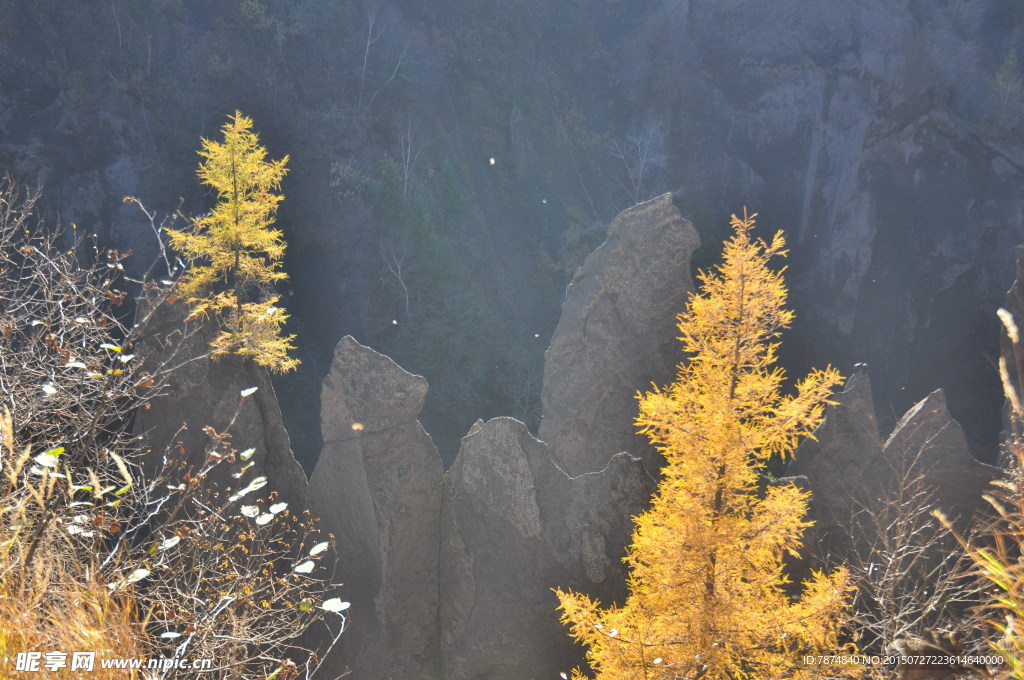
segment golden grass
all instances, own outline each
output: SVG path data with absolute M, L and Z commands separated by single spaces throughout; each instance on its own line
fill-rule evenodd
M 103 680 L 141 677 L 139 671 L 101 668 L 100 659 L 115 657 L 143 658 L 147 656 L 140 613 L 135 606 L 131 588 L 112 589 L 96 577 L 95 561 L 84 548 L 87 543 L 72 540 L 59 521 L 44 522 L 44 515 L 58 513 L 55 491 L 63 480 L 46 474 L 34 475 L 25 471 L 29 458 L 28 451 L 16 453 L 9 414 L 0 414 L 0 472 L 6 483 L 0 484 L 0 680 L 31 677 L 40 674 L 15 670 L 18 652 L 62 652 L 67 654 L 66 667 L 49 673 L 40 666 L 42 673 L 51 678 L 83 678 L 82 671 L 70 672 L 72 652 L 96 652 L 95 668 L 87 677 Z M 35 549 L 29 549 L 30 543 L 37 543 Z

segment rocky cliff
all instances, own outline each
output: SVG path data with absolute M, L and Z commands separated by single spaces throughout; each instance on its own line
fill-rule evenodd
M 352 627 L 330 660 L 335 670 L 351 669 L 357 677 L 398 677 L 513 680 L 551 677 L 580 663 L 580 652 L 559 624 L 553 587 L 572 588 L 610 602 L 624 598 L 625 571 L 621 559 L 632 532 L 631 517 L 643 510 L 656 483 L 649 453 L 632 438 L 636 391 L 669 379 L 680 357 L 674 343 L 674 319 L 692 288 L 688 262 L 699 241 L 691 224 L 681 218 L 669 194 L 621 213 L 603 244 L 574 277 L 545 369 L 544 427 L 560 433 L 552 446 L 532 436 L 524 424 L 509 417 L 476 423 L 465 437 L 452 467 L 442 475 L 439 454 L 417 420 L 427 390 L 426 382 L 348 336 L 339 343 L 321 395 L 324 449 L 310 482 L 309 507 L 338 538 L 339 574 L 352 596 Z
M 328 671 L 360 678 L 392 678 L 520 680 L 551 678 L 581 662 L 581 654 L 559 622 L 554 587 L 571 588 L 610 603 L 624 599 L 626 574 L 621 560 L 632 531 L 631 517 L 642 512 L 656 484 L 656 458 L 632 436 L 636 391 L 670 381 L 679 356 L 673 321 L 691 287 L 688 264 L 699 239 L 667 194 L 618 215 L 605 243 L 586 260 L 567 295 L 545 370 L 542 434 L 550 431 L 554 445 L 533 436 L 521 421 L 505 417 L 475 423 L 464 437 L 453 465 L 445 472 L 436 448 L 418 420 L 427 392 L 427 381 L 402 369 L 393 360 L 346 336 L 338 345 L 320 398 L 324 449 L 309 485 L 308 506 L 337 541 L 339 559 L 336 574 L 352 604 L 349 629 L 327 660 Z M 815 548 L 834 554 L 847 550 L 851 516 L 881 500 L 904 479 L 921 477 L 936 505 L 953 517 L 966 517 L 979 506 L 981 492 L 999 470 L 973 459 L 960 426 L 949 414 L 942 391 L 934 392 L 907 412 L 885 440 L 881 437 L 866 367 L 856 369 L 812 439 L 802 444 L 787 472 L 811 490 Z M 186 399 L 196 380 L 213 380 L 231 390 L 252 377 L 243 366 L 201 364 L 182 386 L 168 413 L 224 408 L 207 401 Z
M 864 534 L 877 527 L 872 523 L 863 524 L 854 519 L 860 513 L 878 514 L 883 503 L 901 503 L 919 489 L 927 498 L 926 502 L 963 526 L 977 512 L 985 508 L 982 495 L 1002 472 L 997 468 L 980 462 L 972 456 L 960 425 L 950 416 L 943 391 L 937 390 L 906 412 L 886 439 L 881 438 L 873 407 L 871 382 L 863 365 L 851 376 L 812 438 L 801 442 L 786 473 L 794 478 L 804 478 L 802 483 L 811 493 L 811 519 L 815 522 L 807 540 L 818 560 L 828 554 L 841 555 L 854 543 L 873 542 L 876 536 Z
M 0 163 L 20 181 L 45 184 L 49 205 L 118 248 L 153 253 L 151 235 L 124 194 L 172 209 L 183 195 L 186 209 L 199 214 L 208 205 L 193 175 L 200 136 L 211 137 L 236 107 L 254 116 L 274 157 L 293 156 L 280 220 L 287 233 L 295 296 L 287 299 L 304 344 L 301 374 L 278 381 L 295 445 L 310 470 L 319 452 L 315 400 L 338 339 L 349 331 L 427 375 L 433 387 L 424 408 L 435 432 L 444 429 L 446 459 L 474 419 L 509 412 L 517 399 L 533 419 L 540 345 L 554 327 L 565 281 L 622 207 L 669 188 L 710 245 L 699 261 L 711 261 L 729 214 L 746 205 L 762 213 L 762 224 L 787 229 L 793 246 L 789 281 L 800 323 L 784 344 L 784 360 L 796 375 L 809 365 L 869 363 L 874 369 L 874 399 L 886 427 L 915 402 L 942 387 L 975 452 L 996 442 L 999 387 L 983 356 L 996 351 L 994 312 L 1014 271 L 1013 247 L 1024 240 L 1022 172 L 1024 9 L 1009 0 L 955 2 L 691 0 L 647 3 L 561 0 L 548 3 L 440 0 L 427 7 L 405 0 L 339 4 L 316 0 L 213 4 L 199 0 L 135 4 L 113 1 L 100 12 L 76 2 L 7 3 L 0 21 Z M 383 264 L 403 259 L 406 292 Z M 477 347 L 503 345 L 499 362 Z M 470 339 L 451 349 L 452 328 Z
M 150 448 L 157 454 L 181 444 L 186 452 L 188 464 L 201 467 L 209 439 L 203 429 L 208 426 L 229 434 L 232 445 L 239 451 L 254 447 L 252 476 L 265 475 L 268 480 L 268 490 L 276 492 L 296 513 L 306 507 L 307 477 L 293 454 L 273 385 L 266 370 L 252 362 L 230 355 L 216 359 L 206 358 L 189 361 L 173 373 L 164 396 L 154 401 L 152 409 L 138 412 L 135 423 L 136 431 L 145 436 Z M 138 351 L 152 364 L 158 364 L 174 356 L 176 361 L 205 354 L 213 333 L 205 326 L 182 322 L 187 311 L 182 303 L 174 307 L 166 305 L 160 309 Z M 238 486 L 225 465 L 214 469 L 208 483 L 220 485 L 221 489 Z M 257 390 L 243 399 L 241 392 L 252 388 Z
M 350 594 L 352 624 L 332 659 L 338 672 L 349 666 L 359 678 L 441 678 L 438 648 L 438 570 L 441 461 L 430 438 L 417 420 L 427 389 L 426 380 L 408 373 L 388 358 L 346 336 L 339 344 L 321 396 L 324 450 L 310 481 L 309 509 L 336 538 L 339 558 L 338 578 Z
M 648 460 L 652 449 L 625 424 L 634 417 L 636 392 L 668 381 L 680 359 L 680 348 L 675 339 L 676 316 L 683 311 L 688 295 L 694 291 L 690 270 L 691 256 L 701 243 L 693 225 L 682 218 L 669 193 L 624 211 L 612 222 L 606 242 L 586 258 L 568 286 L 559 321 L 545 355 L 540 438 L 547 442 L 560 466 L 574 474 L 602 468 L 612 454 L 625 450 Z M 658 469 L 657 461 L 649 461 L 652 470 Z

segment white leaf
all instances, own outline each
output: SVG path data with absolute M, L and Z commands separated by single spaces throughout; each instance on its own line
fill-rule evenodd
M 253 456 L 255 452 L 255 448 L 249 448 L 239 454 L 239 458 L 243 461 L 247 461 Z
M 265 513 L 256 518 L 256 524 L 262 526 L 267 524 L 274 519 L 274 515 L 269 513 Z
M 662 663 L 663 659 L 660 657 L 656 658 L 655 658 L 652 663 L 655 665 Z
M 315 562 L 311 560 L 307 560 L 295 566 L 294 571 L 297 573 L 303 574 L 307 574 L 311 573 L 315 566 Z
M 608 632 L 608 636 L 611 637 L 615 637 L 618 633 L 617 629 L 613 628 Z
M 110 350 L 118 353 L 122 353 L 122 347 L 109 343 L 102 343 L 100 346 L 101 348 Z
M 256 392 L 260 388 L 256 387 L 250 387 L 240 391 L 240 395 L 243 397 L 247 397 L 251 395 Z
M 288 504 L 287 502 L 281 502 L 271 505 L 269 508 L 269 512 L 272 514 L 277 514 L 281 512 L 287 508 Z
M 162 541 L 160 548 L 161 550 L 165 550 L 175 546 L 180 542 L 180 537 L 176 535 Z
M 59 447 L 38 455 L 33 460 L 41 466 L 51 468 L 57 468 L 57 460 L 59 455 L 64 452 L 64 447 Z
M 139 581 L 147 577 L 151 573 L 149 569 L 143 568 L 139 568 L 132 572 L 132 573 L 127 579 L 127 583 L 134 583 Z
M 259 510 L 258 506 L 252 505 L 245 505 L 241 507 L 241 513 L 245 516 L 250 518 L 255 517 L 259 514 Z
M 327 550 L 329 546 L 329 542 L 325 541 L 317 544 L 312 547 L 309 552 L 309 556 L 315 556 L 320 554 Z
M 161 634 L 160 637 L 166 639 L 172 639 L 176 638 L 181 637 L 181 633 L 170 631 L 168 631 Z
M 72 367 L 82 369 L 87 369 L 87 365 L 80 361 L 70 361 L 64 365 L 67 367 Z
M 568 677 L 566 673 L 564 672 L 560 672 L 560 677 L 564 680 L 568 680 Z
M 343 601 L 339 598 L 331 598 L 320 605 L 320 608 L 327 611 L 336 613 L 344 611 L 350 607 L 350 603 Z
M 53 384 L 48 382 L 48 383 L 43 384 L 41 389 L 44 393 L 48 395 L 54 395 L 57 391 Z
M 253 491 L 263 488 L 267 484 L 267 480 L 265 476 L 261 476 L 254 479 L 244 488 L 229 497 L 229 501 L 235 501 Z
M 130 361 L 134 358 L 134 354 L 130 354 L 126 355 L 123 355 L 117 358 L 123 363 L 126 363 Z

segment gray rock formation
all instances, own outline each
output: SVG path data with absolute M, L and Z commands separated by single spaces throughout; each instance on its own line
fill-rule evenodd
M 878 505 L 892 498 L 899 484 L 920 477 L 935 506 L 952 518 L 966 519 L 983 506 L 981 494 L 1000 473 L 997 468 L 979 462 L 972 456 L 961 428 L 948 412 L 943 392 L 939 389 L 917 404 L 904 415 L 883 445 L 872 406 L 870 382 L 866 370 L 858 370 L 849 380 L 815 433 L 816 440 L 804 440 L 787 470 L 789 475 L 803 477 L 811 494 L 811 517 L 816 522 L 808 543 L 822 542 L 823 550 L 842 551 L 846 549 L 853 514 L 861 510 L 877 511 Z M 858 535 L 857 540 L 871 538 Z
M 462 441 L 458 457 L 443 478 L 437 451 L 417 420 L 426 392 L 426 382 L 348 336 L 339 343 L 322 394 L 324 450 L 310 483 L 310 508 L 338 538 L 339 574 L 353 601 L 351 627 L 331 661 L 333 671 L 352 669 L 357 677 L 398 677 L 505 680 L 555 677 L 581 662 L 580 652 L 559 622 L 554 587 L 571 588 L 610 603 L 625 597 L 623 556 L 632 532 L 632 517 L 645 507 L 656 482 L 635 453 L 649 450 L 634 438 L 635 393 L 653 381 L 666 382 L 679 358 L 674 321 L 691 289 L 688 261 L 699 239 L 666 195 L 625 212 L 615 221 L 606 243 L 588 259 L 574 279 L 545 369 L 543 430 L 557 441 L 552 447 L 531 436 L 524 424 L 508 417 L 476 422 Z
M 610 456 L 624 450 L 646 459 L 652 454 L 645 441 L 633 433 L 637 391 L 670 381 L 681 356 L 675 337 L 675 318 L 684 309 L 687 295 L 694 290 L 690 273 L 690 257 L 699 245 L 699 238 L 691 223 L 683 219 L 673 204 L 671 194 L 666 194 L 622 212 L 612 223 L 606 242 L 588 256 L 571 281 L 562 309 L 562 314 L 545 357 L 539 437 L 548 444 L 557 463 L 572 475 L 603 468 Z
M 866 370 L 859 367 L 847 381 L 842 391 L 835 398 L 836 404 L 827 408 L 825 419 L 814 432 L 814 439 L 805 439 L 800 445 L 788 469 L 790 475 L 805 476 L 817 495 L 828 498 L 835 498 L 848 491 L 848 480 L 860 476 L 864 470 L 872 466 L 881 454 L 883 445 L 874 413 L 870 379 Z
M 865 471 L 876 465 L 881 457 L 883 445 L 874 413 L 870 380 L 866 370 L 859 367 L 847 381 L 842 392 L 835 396 L 836 404 L 826 409 L 826 417 L 814 433 L 815 439 L 805 439 L 800 445 L 787 471 L 788 475 L 805 478 L 804 488 L 812 492 L 810 513 L 815 523 L 812 533 L 818 541 L 828 537 L 841 541 L 854 509 L 855 490 L 860 488 Z
M 439 678 L 438 567 L 441 460 L 430 438 L 417 421 L 428 388 L 425 379 L 402 370 L 395 362 L 347 336 L 339 343 L 321 395 L 324 450 L 311 477 L 308 508 L 321 519 L 320 528 L 336 535 L 339 560 L 337 575 L 352 602 L 350 626 L 328 663 L 338 672 L 349 666 L 355 678 Z
M 544 443 L 532 437 L 521 422 L 501 417 L 477 427 L 465 437 L 454 465 L 445 475 L 440 568 L 440 615 L 445 679 L 529 680 L 551 678 L 579 663 L 579 651 L 560 624 L 554 587 L 569 588 L 596 596 L 606 603 L 624 596 L 625 573 L 620 559 L 632 531 L 631 517 L 643 509 L 655 484 L 638 459 L 623 453 L 613 457 L 601 471 L 570 478 L 552 462 Z
M 934 505 L 952 518 L 965 519 L 984 505 L 981 494 L 988 489 L 989 483 L 1001 475 L 1000 469 L 979 462 L 971 455 L 962 429 L 949 413 L 943 391 L 937 390 L 905 413 L 883 447 L 882 460 L 867 469 L 865 477 L 868 488 L 892 486 L 899 474 L 909 478 L 922 475 L 933 489 Z
M 248 476 L 266 475 L 269 490 L 274 491 L 295 510 L 306 508 L 307 479 L 304 471 L 294 458 L 272 383 L 265 369 L 231 354 L 218 359 L 203 359 L 189 362 L 173 374 L 166 395 L 155 401 L 151 410 L 139 411 L 135 429 L 146 436 L 148 445 L 156 453 L 181 441 L 190 462 L 199 466 L 209 440 L 202 430 L 207 425 L 221 432 L 226 429 L 240 403 L 242 390 L 255 387 L 257 392 L 247 397 L 230 432 L 232 443 L 237 450 L 255 448 L 253 469 Z M 158 362 L 170 352 L 176 352 L 179 357 L 195 356 L 204 352 L 211 334 L 202 328 L 183 341 L 180 334 L 184 305 L 161 309 L 150 334 L 144 341 L 145 349 L 141 351 L 149 362 Z M 227 465 L 213 470 L 211 481 L 224 488 L 237 485 L 237 481 L 230 478 Z
M 1013 271 L 1013 248 L 1024 236 L 1024 204 L 1018 190 L 1023 177 L 1024 148 L 991 89 L 996 71 L 1011 52 L 989 41 L 1021 21 L 998 2 L 953 5 L 827 0 L 811 6 L 792 0 L 765 6 L 745 0 L 711 3 L 685 2 L 660 5 L 644 28 L 650 50 L 666 35 L 687 35 L 660 78 L 673 77 L 680 97 L 707 102 L 707 114 L 676 116 L 667 154 L 679 160 L 679 187 L 705 187 L 719 215 L 750 204 L 772 225 L 786 230 L 793 248 L 788 278 L 799 323 L 787 336 L 782 359 L 791 366 L 867 363 L 872 367 L 878 415 L 885 425 L 936 388 L 945 388 L 952 414 L 964 424 L 974 451 L 991 450 L 998 424 L 998 400 L 988 359 L 996 347 L 991 311 L 1000 304 Z M 660 93 L 667 85 L 653 76 L 635 86 Z M 691 206 L 697 201 L 689 190 L 676 199 Z M 650 103 L 640 98 L 639 114 L 648 115 Z

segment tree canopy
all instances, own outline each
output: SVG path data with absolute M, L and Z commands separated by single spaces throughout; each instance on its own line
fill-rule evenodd
M 190 230 L 169 230 L 172 245 L 189 261 L 190 267 L 179 283 L 181 292 L 193 307 L 193 314 L 216 317 L 221 329 L 211 346 L 218 353 L 233 352 L 279 373 L 294 369 L 299 362 L 288 354 L 294 350 L 294 335 L 283 335 L 282 328 L 289 316 L 277 305 L 280 297 L 273 292 L 273 284 L 288 278 L 281 268 L 285 247 L 282 231 L 273 227 L 278 206 L 284 197 L 278 193 L 285 173 L 288 156 L 276 161 L 267 160 L 267 149 L 260 144 L 251 119 L 237 111 L 223 128 L 224 142 L 202 139 L 202 159 L 198 173 L 203 182 L 217 193 L 217 202 L 211 212 L 194 222 Z

